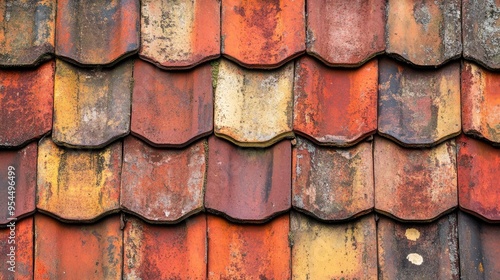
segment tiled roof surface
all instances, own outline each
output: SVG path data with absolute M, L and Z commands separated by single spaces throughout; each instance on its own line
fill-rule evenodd
M 442 1 L 392 0 L 295 0 L 251 1 L 229 0 L 116 0 L 112 1 L 26 0 L 0 2 L 0 187 L 0 275 L 0 279 L 446 279 L 500 279 L 500 3 L 492 0 L 446 0 Z M 9 270 L 14 251 L 15 273 Z

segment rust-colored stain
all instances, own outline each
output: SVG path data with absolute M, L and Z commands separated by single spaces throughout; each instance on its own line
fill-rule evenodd
M 132 102 L 131 130 L 133 134 L 144 139 L 155 146 L 162 146 L 175 147 L 184 146 L 195 140 L 211 133 L 213 129 L 213 92 L 211 76 L 211 67 L 207 64 L 197 67 L 193 71 L 175 72 L 169 72 L 163 71 L 148 63 L 136 59 L 134 67 L 134 84 Z
M 369 215 L 352 222 L 343 224 L 325 224 L 303 215 L 292 211 L 290 225 L 291 229 L 289 240 L 292 246 L 292 267 L 293 279 L 377 279 L 377 261 L 376 257 L 377 252 L 376 227 L 375 219 L 373 215 Z
M 466 134 L 470 134 L 477 137 L 484 138 L 497 144 L 500 144 L 500 73 L 488 71 L 481 67 L 469 62 L 464 62 L 463 64 L 461 77 L 462 81 L 462 123 L 463 129 Z
M 220 0 L 183 0 L 179 1 L 167 0 L 147 0 L 141 2 L 141 45 L 139 53 L 140 57 L 154 63 L 159 67 L 164 68 L 190 68 L 202 62 L 220 56 Z
M 298 61 L 296 65 L 294 92 L 294 112 L 293 127 L 294 131 L 312 139 L 317 143 L 325 145 L 344 146 L 351 146 L 377 130 L 377 103 L 378 75 L 377 60 L 373 60 L 354 70 L 334 69 L 328 67 L 307 56 Z
M 14 280 L 29 279 L 33 279 L 33 254 L 34 250 L 33 239 L 34 234 L 33 223 L 33 218 L 31 217 L 24 219 L 15 221 L 9 225 L 9 227 L 0 229 L 0 253 L 2 257 L 2 261 L 0 263 L 0 279 L 10 279 Z
M 184 149 L 173 150 L 153 148 L 130 135 L 124 141 L 124 155 L 121 186 L 121 206 L 127 210 L 154 222 L 175 222 L 187 216 L 203 210 L 203 195 L 206 165 L 206 141 L 199 141 Z
M 15 1 L 2 1 L 0 4 L 0 66 L 33 66 L 51 57 L 54 52 L 55 28 L 56 0 L 17 0 Z
M 207 180 L 205 196 L 205 205 L 208 209 L 225 215 L 235 220 L 254 221 L 263 221 L 289 209 L 291 205 L 291 145 L 289 141 L 283 141 L 269 148 L 264 149 L 250 148 L 240 148 L 216 137 L 210 137 L 208 141 L 209 146 Z
M 136 53 L 138 49 L 140 33 L 139 26 L 140 5 L 139 0 L 105 0 L 89 1 L 67 0 L 57 0 L 57 13 L 56 28 L 57 32 L 56 43 L 56 54 L 59 56 L 78 64 L 87 65 L 98 65 L 111 64 L 126 56 Z
M 270 222 L 262 225 L 245 225 L 233 224 L 222 218 L 210 215 L 208 219 L 208 279 L 290 279 L 291 269 L 290 265 L 291 259 L 291 250 L 289 246 L 288 237 L 290 225 L 290 220 L 289 215 L 283 215 L 274 219 Z
M 434 66 L 443 64 L 452 59 L 459 57 L 462 53 L 461 12 L 461 0 L 446 0 L 442 1 L 424 0 L 419 1 L 409 0 L 389 0 L 387 4 L 386 43 L 386 53 L 393 54 L 413 64 L 421 66 Z
M 277 70 L 269 71 L 258 71 L 244 69 L 227 60 L 222 59 L 218 68 L 217 86 L 215 91 L 214 104 L 214 131 L 217 136 L 222 137 L 241 146 L 267 147 L 285 138 L 292 137 L 293 86 L 294 64 L 290 63 Z
M 54 84 L 54 62 L 48 62 L 34 69 L 18 70 L 0 70 L 0 147 L 15 147 L 23 145 L 32 140 L 40 137 L 50 131 L 52 127 L 52 116 Z
M 75 225 L 62 223 L 44 215 L 40 214 L 35 216 L 35 254 L 34 261 L 35 279 L 82 279 L 121 279 L 122 274 L 123 240 L 119 216 L 115 215 L 104 219 L 94 224 L 85 225 L 79 224 Z
M 481 216 L 486 219 L 494 221 L 500 221 L 500 190 L 499 186 L 500 162 L 500 148 L 494 148 L 487 144 L 468 137 L 462 136 L 457 139 L 458 149 L 458 190 L 460 207 Z
M 382 59 L 379 64 L 380 73 L 379 82 L 378 132 L 406 146 L 432 146 L 459 134 L 461 130 L 460 107 L 460 64 L 455 62 L 435 70 L 413 69 L 389 59 Z
M 375 209 L 405 221 L 416 220 L 421 221 L 434 219 L 446 212 L 456 207 L 458 202 L 457 185 L 456 148 L 455 140 L 451 140 L 429 149 L 405 149 L 394 143 L 381 137 L 376 137 L 374 145 L 375 198 Z
M 400 223 L 381 216 L 377 226 L 378 248 L 379 272 L 379 279 L 459 279 L 459 261 L 457 223 L 457 218 L 455 213 L 445 216 L 432 223 L 417 224 L 413 223 Z
M 294 207 L 309 213 L 322 220 L 344 220 L 372 210 L 374 205 L 373 162 L 371 142 L 363 142 L 352 148 L 346 149 L 338 149 L 319 147 L 303 138 L 297 138 L 297 145 L 293 148 L 292 165 L 292 202 Z
M 329 66 L 357 66 L 362 64 L 371 58 L 385 50 L 385 42 L 384 38 L 385 24 L 385 13 L 386 5 L 385 0 L 331 0 L 327 1 L 321 0 L 307 0 L 307 52 L 312 55 L 320 59 Z
M 132 71 L 133 65 L 132 61 L 124 62 L 111 69 L 86 69 L 77 67 L 57 59 L 55 80 L 54 99 L 54 120 L 52 137 L 57 144 L 72 147 L 98 148 L 106 146 L 114 140 L 129 133 L 130 128 Z
M 274 68 L 282 65 L 305 51 L 305 0 L 290 1 L 286 0 L 275 0 L 271 1 L 263 0 L 252 1 L 230 0 L 222 0 L 222 52 L 225 56 L 234 60 L 245 67 L 254 68 Z
M 101 150 L 88 150 L 84 151 L 58 147 L 48 137 L 40 140 L 38 154 L 37 199 L 37 208 L 63 219 L 79 221 L 83 220 L 88 221 L 93 220 L 107 213 L 117 211 L 119 207 L 120 179 L 122 164 L 122 143 L 118 141 Z

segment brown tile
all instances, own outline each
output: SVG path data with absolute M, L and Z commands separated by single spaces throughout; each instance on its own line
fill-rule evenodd
M 498 260 L 500 257 L 500 226 L 482 222 L 459 211 L 458 220 L 458 235 L 460 254 L 460 271 L 462 279 L 500 279 L 500 263 Z
M 20 146 L 36 138 L 38 138 L 50 131 L 52 127 L 52 117 L 54 77 L 54 62 L 48 62 L 35 69 L 27 69 L 22 71 L 16 70 L 0 70 L 0 147 L 13 147 Z
M 101 150 L 76 150 L 59 147 L 52 142 L 50 138 L 43 138 L 39 144 L 38 156 L 37 209 L 66 220 L 85 221 L 94 220 L 107 213 L 117 211 L 119 207 L 120 181 L 122 162 L 122 143 L 118 141 Z
M 183 72 L 169 72 L 163 71 L 152 65 L 137 59 L 134 65 L 134 85 L 132 103 L 131 132 L 135 135 L 144 139 L 155 146 L 184 146 L 197 139 L 211 133 L 213 128 L 213 93 L 211 77 L 211 67 L 207 64 L 197 67 L 193 71 Z
M 141 2 L 141 45 L 139 54 L 141 58 L 152 62 L 162 68 L 189 68 L 220 55 L 220 1 L 216 0 L 196 0 L 192 1 L 186 0 L 179 1 L 165 0 L 159 1 L 147 0 Z
M 128 61 L 110 69 L 83 69 L 57 59 L 54 98 L 54 120 L 52 137 L 57 144 L 72 147 L 98 148 L 106 146 L 114 140 L 129 133 L 130 123 L 132 70 L 133 66 L 132 61 Z
M 35 208 L 37 161 L 37 142 L 33 142 L 22 149 L 16 150 L 0 150 L 0 184 L 2 187 L 2 193 L 0 196 L 0 223 L 5 224 L 9 223 L 11 218 L 18 218 L 34 212 Z
M 434 66 L 443 64 L 451 59 L 459 57 L 462 51 L 461 30 L 461 0 L 450 0 L 440 1 L 424 0 L 418 1 L 410 0 L 388 0 L 387 9 L 386 40 L 386 53 L 393 54 L 413 64 L 423 66 Z
M 457 180 L 456 157 L 456 146 L 453 139 L 430 149 L 405 149 L 386 139 L 377 136 L 374 146 L 375 198 L 375 208 L 379 211 L 386 213 L 402 220 L 416 220 L 421 221 L 434 219 L 457 206 Z
M 139 45 L 139 38 L 140 34 L 139 25 L 140 5 L 139 0 L 100 1 L 57 0 L 57 14 L 56 27 L 57 31 L 56 44 L 56 54 L 77 64 L 92 65 L 112 64 L 124 57 L 137 52 Z
M 267 147 L 286 137 L 292 137 L 292 114 L 294 65 L 290 63 L 280 69 L 271 71 L 259 71 L 243 69 L 235 64 L 223 59 L 220 63 L 218 70 L 217 86 L 215 92 L 214 103 L 214 126 L 215 134 L 241 146 L 254 146 Z
M 494 148 L 487 144 L 464 136 L 460 136 L 457 141 L 458 149 L 458 186 L 460 207 L 486 219 L 496 221 L 500 221 L 500 190 L 498 182 L 498 176 L 500 173 L 500 148 Z
M 56 0 L 23 0 L 19 1 L 2 1 L 0 4 L 0 66 L 24 66 L 35 65 L 51 57 L 54 52 L 55 26 Z
M 120 227 L 120 221 L 119 216 L 115 215 L 106 218 L 94 224 L 85 225 L 79 224 L 64 224 L 42 214 L 35 216 L 35 255 L 34 259 L 35 271 L 35 279 L 79 279 L 84 275 L 86 279 L 121 279 L 122 271 L 122 258 L 123 236 Z
M 376 256 L 377 252 L 376 227 L 374 215 L 369 215 L 350 223 L 342 224 L 324 224 L 317 221 L 304 215 L 293 212 L 291 214 L 291 226 L 290 239 L 292 244 L 292 267 L 293 279 L 377 279 L 377 261 Z
M 404 65 L 388 59 L 380 60 L 379 67 L 380 71 L 378 128 L 379 133 L 392 139 L 406 146 L 431 146 L 455 136 L 461 132 L 460 112 L 460 63 L 452 63 L 436 70 L 413 69 Z
M 283 215 L 263 225 L 243 225 L 233 224 L 222 218 L 214 216 L 208 216 L 208 279 L 290 279 L 291 274 L 290 261 L 291 255 L 288 240 L 288 236 L 290 225 L 290 220 L 288 215 Z
M 379 279 L 459 279 L 459 262 L 457 232 L 457 221 L 456 214 L 452 214 L 442 217 L 438 221 L 428 224 L 422 224 L 400 223 L 384 217 L 380 217 L 378 224 L 378 247 L 379 269 Z
M 377 106 L 378 68 L 377 60 L 373 60 L 358 69 L 353 70 L 335 69 L 327 67 L 313 59 L 307 56 L 300 59 L 296 66 L 294 90 L 294 114 L 293 125 L 294 131 L 310 138 L 320 144 L 340 146 L 350 146 L 376 131 L 377 127 Z
M 478 137 L 500 144 L 500 73 L 488 71 L 472 63 L 464 62 L 463 64 L 461 77 L 462 81 L 462 119 L 463 129 L 465 133 Z
M 289 141 L 283 141 L 267 149 L 239 148 L 228 142 L 211 136 L 208 141 L 209 148 L 206 192 L 205 193 L 205 208 L 225 215 L 232 219 L 250 221 L 263 221 L 289 209 L 291 205 L 291 145 Z
M 120 202 L 122 207 L 131 212 L 139 215 L 152 222 L 174 222 L 203 209 L 203 197 L 206 163 L 206 141 L 199 141 L 184 149 L 173 150 L 152 148 L 136 138 L 129 136 L 124 141 L 124 156 L 122 174 Z
M 33 279 L 33 254 L 34 250 L 33 241 L 34 232 L 33 227 L 33 217 L 27 217 L 29 218 L 12 222 L 9 227 L 0 229 L 0 253 L 2 257 L 2 261 L 0 263 L 0 279 Z
M 329 66 L 355 66 L 360 65 L 377 54 L 382 53 L 385 49 L 384 33 L 385 29 L 385 13 L 386 5 L 385 0 L 332 0 L 328 1 L 320 0 L 307 0 L 307 49 L 308 53 L 320 59 Z
M 205 215 L 198 215 L 171 226 L 159 226 L 151 225 L 133 217 L 128 218 L 124 231 L 124 272 L 123 279 L 205 279 L 206 276 L 207 264 L 206 256 L 207 252 L 207 224 Z
M 297 138 L 297 145 L 293 148 L 292 167 L 292 202 L 294 207 L 311 214 L 322 220 L 343 220 L 348 219 L 371 210 L 374 206 L 373 162 L 371 142 L 363 142 L 352 148 L 346 149 L 338 149 L 319 147 L 302 138 Z
M 260 0 L 256 1 L 222 0 L 222 18 L 221 22 L 222 42 L 222 53 L 226 56 L 249 68 L 274 68 L 282 65 L 305 51 L 305 0 L 299 0 L 294 1 L 280 0 L 270 1 Z

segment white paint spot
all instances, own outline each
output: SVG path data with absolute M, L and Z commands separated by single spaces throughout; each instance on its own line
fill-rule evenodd
M 417 229 L 413 228 L 409 228 L 407 229 L 406 230 L 405 235 L 408 240 L 415 241 L 420 238 L 420 233 Z
M 419 254 L 415 253 L 411 253 L 406 257 L 408 261 L 415 265 L 421 265 L 423 262 L 423 257 Z
M 170 212 L 167 210 L 165 210 L 164 213 L 166 217 L 169 217 L 170 216 Z

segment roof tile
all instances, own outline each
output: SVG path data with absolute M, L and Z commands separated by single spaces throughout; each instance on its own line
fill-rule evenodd
M 132 108 L 131 129 L 133 134 L 144 139 L 155 146 L 183 146 L 199 138 L 210 134 L 213 129 L 213 93 L 211 77 L 211 67 L 207 64 L 197 67 L 193 71 L 173 72 L 163 71 L 146 62 L 136 60 L 134 66 L 134 84 L 132 102 Z
M 141 2 L 141 45 L 139 54 L 141 58 L 151 61 L 161 68 L 189 68 L 202 62 L 220 56 L 220 0 L 171 1 L 167 0 L 158 1 L 148 0 Z
M 377 60 L 372 60 L 356 70 L 346 70 L 329 68 L 309 57 L 303 57 L 296 63 L 296 69 L 294 91 L 294 131 L 310 138 L 320 144 L 340 146 L 350 146 L 376 131 L 377 127 L 377 98 L 378 76 Z
M 33 217 L 29 217 L 19 221 L 15 221 L 14 225 L 9 228 L 0 228 L 0 253 L 2 257 L 2 262 L 0 262 L 0 268 L 1 270 L 0 279 L 14 279 L 18 280 L 25 279 L 33 279 L 33 254 L 34 250 L 33 239 L 34 232 L 33 227 Z M 8 269 L 10 268 L 15 270 L 13 271 Z M 12 246 L 15 249 L 12 251 Z

